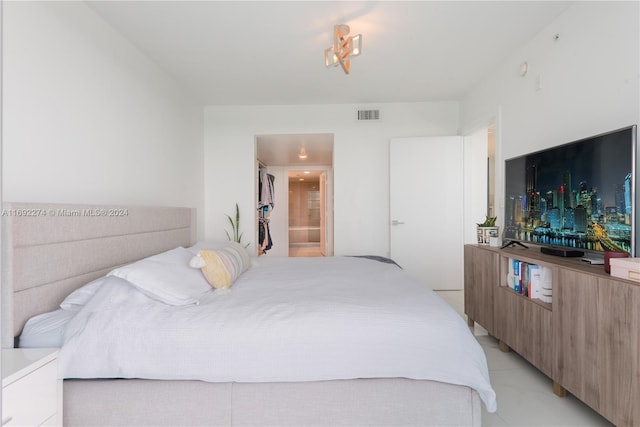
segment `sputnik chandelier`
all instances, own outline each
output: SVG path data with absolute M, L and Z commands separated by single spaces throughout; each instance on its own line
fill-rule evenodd
M 340 65 L 345 73 L 349 75 L 350 69 L 350 58 L 352 57 L 359 56 L 361 52 L 362 40 L 361 34 L 357 34 L 349 37 L 350 29 L 348 25 L 342 24 L 334 25 L 333 36 L 333 45 L 325 50 L 325 63 L 326 67 L 335 67 Z

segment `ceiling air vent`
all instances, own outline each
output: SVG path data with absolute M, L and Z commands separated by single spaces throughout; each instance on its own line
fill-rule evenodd
M 357 120 L 360 121 L 380 120 L 380 110 L 358 110 L 357 113 Z

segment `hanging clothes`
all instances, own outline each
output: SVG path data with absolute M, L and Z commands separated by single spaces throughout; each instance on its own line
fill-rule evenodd
M 261 255 L 267 252 L 273 245 L 269 229 L 270 211 L 273 210 L 275 203 L 275 176 L 262 171 L 259 175 L 259 195 L 258 208 L 259 212 L 258 225 L 259 234 L 258 238 L 259 242 L 259 254 Z
M 259 236 L 260 250 L 261 250 L 260 254 L 266 253 L 272 246 L 272 240 L 270 234 L 268 225 L 268 221 L 263 219 L 259 219 Z
M 275 189 L 274 185 L 275 181 L 275 176 L 267 173 L 263 171 L 261 182 L 260 203 L 260 207 L 265 206 L 269 206 L 270 210 L 274 209 L 275 203 Z

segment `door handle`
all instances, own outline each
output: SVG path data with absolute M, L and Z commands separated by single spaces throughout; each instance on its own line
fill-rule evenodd
M 405 224 L 405 222 L 397 220 L 392 220 L 391 224 L 394 226 L 401 225 L 401 224 Z

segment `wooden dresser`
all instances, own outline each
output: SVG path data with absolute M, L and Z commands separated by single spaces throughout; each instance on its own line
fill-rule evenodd
M 464 249 L 465 311 L 472 326 L 476 321 L 499 341 L 502 351 L 514 350 L 553 380 L 555 393 L 560 396 L 570 392 L 617 426 L 640 426 L 640 283 L 612 277 L 605 273 L 602 265 L 590 265 L 577 258 L 565 258 L 543 254 L 535 247 L 502 249 L 479 245 L 466 245 Z M 514 260 L 546 267 L 552 271 L 553 295 L 551 303 L 529 298 L 514 291 L 507 283 L 509 265 Z

